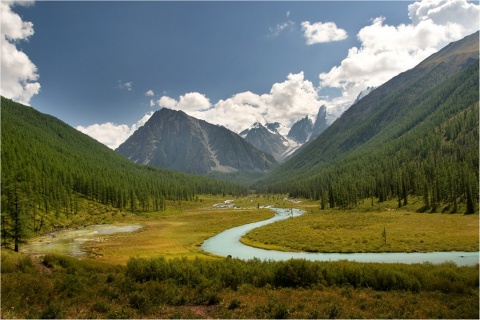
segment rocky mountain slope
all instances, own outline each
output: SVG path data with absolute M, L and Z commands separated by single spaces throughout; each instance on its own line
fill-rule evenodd
M 240 135 L 259 149 L 273 155 L 278 162 L 283 162 L 300 149 L 305 144 L 313 140 L 328 127 L 327 110 L 325 106 L 321 106 L 314 125 L 308 115 L 294 123 L 286 136 L 282 135 L 278 130 L 282 125 L 278 123 L 268 123 L 264 125 L 255 122 L 251 127 L 240 132 Z
M 284 137 L 276 130 L 276 126 L 271 124 L 264 126 L 257 122 L 252 125 L 252 127 L 241 132 L 240 135 L 254 146 L 260 150 L 272 155 L 280 163 L 284 157 L 285 152 L 292 148 L 291 147 L 292 143 Z
M 289 138 L 300 144 L 304 143 L 309 139 L 313 129 L 313 123 L 311 119 L 309 119 L 308 114 L 307 116 L 296 122 L 291 128 L 287 136 Z
M 276 161 L 272 156 L 257 149 L 243 138 L 224 127 L 214 125 L 187 115 L 183 112 L 164 108 L 154 113 L 149 120 L 121 145 L 117 148 L 118 152 L 134 162 L 196 174 L 203 174 L 213 171 L 228 173 L 240 171 L 266 172 Z

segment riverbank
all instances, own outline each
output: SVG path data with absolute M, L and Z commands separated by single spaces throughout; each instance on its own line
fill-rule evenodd
M 372 207 L 367 204 L 351 210 L 321 210 L 317 207 L 312 207 L 307 204 L 297 204 L 295 207 L 305 210 L 307 214 L 295 219 L 289 219 L 255 229 L 247 233 L 241 240 L 244 244 L 262 249 L 293 252 L 355 253 L 409 252 L 435 252 L 456 251 L 479 252 L 479 214 L 473 215 L 438 213 L 429 214 L 416 212 L 421 202 L 416 203 L 416 199 L 412 199 L 409 207 L 398 209 L 394 201 L 382 203 L 382 207 Z

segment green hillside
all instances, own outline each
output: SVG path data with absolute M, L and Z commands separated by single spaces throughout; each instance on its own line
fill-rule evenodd
M 478 32 L 450 45 L 430 57 L 413 69 L 399 75 L 374 91 L 354 105 L 321 135 L 297 155 L 255 185 L 257 189 L 266 192 L 288 192 L 292 196 L 320 200 L 322 208 L 333 207 L 354 207 L 361 199 L 374 198 L 380 201 L 397 198 L 399 207 L 408 204 L 408 196 L 419 196 L 424 198 L 424 210 L 432 211 L 472 213 L 478 211 L 478 176 L 479 132 L 478 107 L 479 101 Z
M 43 114 L 31 108 L 1 97 L 1 148 L 2 238 L 5 242 L 15 234 L 23 235 L 31 231 L 39 232 L 51 230 L 52 220 L 59 221 L 77 213 L 79 199 L 86 199 L 126 211 L 134 212 L 159 211 L 165 206 L 165 200 L 193 200 L 197 194 L 242 194 L 247 191 L 241 186 L 177 172 L 133 164 L 124 157 L 52 116 Z

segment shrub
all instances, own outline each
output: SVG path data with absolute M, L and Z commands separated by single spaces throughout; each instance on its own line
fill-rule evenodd
M 240 307 L 241 305 L 241 304 L 240 300 L 236 299 L 232 299 L 228 307 L 229 310 L 234 310 Z
M 40 317 L 42 319 L 59 319 L 63 318 L 62 313 L 62 311 L 60 307 L 56 305 L 50 304 L 41 312 Z

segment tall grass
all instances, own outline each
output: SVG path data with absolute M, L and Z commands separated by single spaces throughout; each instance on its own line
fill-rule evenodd
M 133 258 L 127 263 L 126 276 L 136 282 L 143 283 L 150 281 L 162 281 L 169 280 L 174 281 L 176 285 L 200 286 L 214 279 L 216 287 L 236 289 L 241 285 L 248 284 L 258 287 L 269 285 L 279 288 L 307 288 L 321 286 L 350 286 L 356 288 L 370 288 L 381 291 L 402 290 L 414 292 L 427 291 L 434 291 L 463 293 L 478 287 L 479 277 L 477 267 L 458 267 L 453 263 L 447 263 L 436 265 L 428 263 L 408 265 L 400 264 L 392 264 L 360 263 L 344 261 L 334 262 L 316 262 L 294 259 L 286 261 L 263 261 L 256 259 L 245 261 L 237 259 L 211 260 L 194 259 L 196 260 L 179 259 L 167 260 L 163 258 L 149 259 L 137 259 Z
M 312 262 L 304 260 L 291 260 L 282 262 L 229 259 L 210 260 L 198 259 L 131 258 L 125 267 L 51 254 L 40 260 L 26 256 L 2 251 L 1 317 L 6 318 L 206 318 L 376 318 L 434 318 L 438 317 L 459 318 L 469 317 L 478 318 L 478 266 L 459 267 L 452 263 L 403 265 L 399 264 L 368 264 L 344 261 L 334 262 Z

